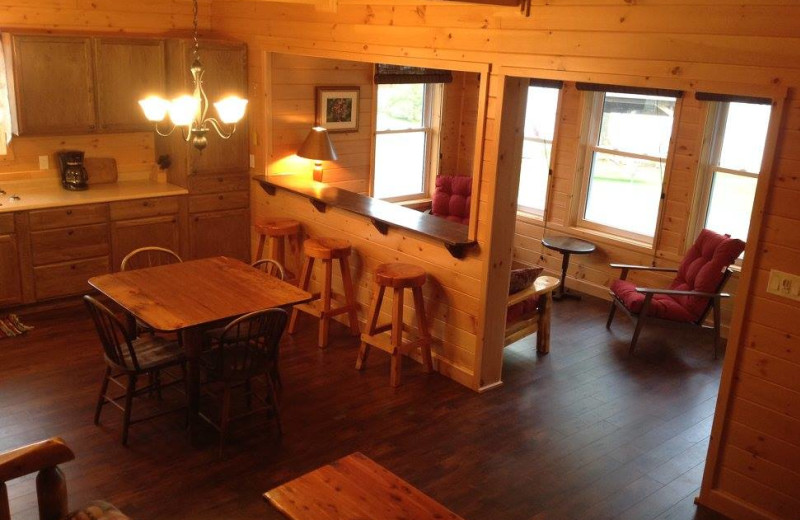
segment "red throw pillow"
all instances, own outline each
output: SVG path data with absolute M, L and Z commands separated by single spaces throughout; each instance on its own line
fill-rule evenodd
M 529 287 L 543 271 L 543 267 L 536 266 L 538 267 L 529 267 L 518 269 L 512 269 L 509 286 L 509 295 L 516 293 Z

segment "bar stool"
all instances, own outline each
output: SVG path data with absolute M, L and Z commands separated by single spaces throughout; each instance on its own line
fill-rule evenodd
M 300 279 L 300 288 L 307 291 L 310 283 L 314 260 L 322 260 L 324 272 L 322 292 L 311 302 L 294 306 L 288 330 L 291 335 L 296 331 L 297 319 L 300 312 L 310 314 L 320 319 L 320 324 L 318 338 L 318 347 L 323 348 L 327 347 L 330 317 L 348 312 L 350 327 L 353 335 L 359 335 L 359 329 L 354 292 L 349 265 L 349 258 L 352 248 L 348 241 L 334 238 L 321 237 L 305 240 L 303 246 L 305 257 Z M 331 289 L 332 271 L 333 260 L 339 260 L 345 296 L 345 304 L 335 308 L 330 308 L 333 297 Z
M 286 266 L 285 252 L 286 248 L 284 240 L 288 241 L 289 249 L 293 254 L 296 265 L 300 266 L 299 255 L 300 249 L 298 235 L 300 231 L 300 223 L 292 219 L 274 219 L 254 224 L 254 226 L 259 236 L 259 240 L 256 255 L 256 260 L 261 260 L 263 257 L 266 239 L 270 239 L 270 258 L 280 263 L 281 265 Z M 287 271 L 287 282 L 296 279 L 295 274 Z
M 427 326 L 422 288 L 426 280 L 426 272 L 418 266 L 404 263 L 389 263 L 379 265 L 373 275 L 377 286 L 372 300 L 367 323 L 367 332 L 361 335 L 361 344 L 355 369 L 361 370 L 365 367 L 370 347 L 376 347 L 389 353 L 392 358 L 391 362 L 390 383 L 393 387 L 400 385 L 402 354 L 407 353 L 418 347 L 421 353 L 425 372 L 432 372 L 432 363 L 430 345 L 430 336 Z M 403 323 L 403 307 L 404 291 L 407 287 L 412 289 L 419 339 L 403 343 L 402 331 L 410 328 Z M 387 287 L 393 289 L 392 322 L 379 326 L 377 324 L 383 297 Z M 390 330 L 390 338 L 382 334 Z

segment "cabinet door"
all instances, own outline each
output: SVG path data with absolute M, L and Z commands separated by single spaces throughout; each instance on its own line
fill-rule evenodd
M 112 270 L 118 271 L 123 258 L 132 251 L 141 247 L 154 246 L 166 248 L 180 254 L 180 229 L 177 216 L 162 216 L 149 218 L 114 222 L 112 226 Z
M 137 101 L 149 95 L 164 95 L 165 87 L 164 42 L 160 40 L 142 39 L 131 40 L 125 39 L 97 38 L 95 42 L 95 65 L 97 85 L 98 122 L 102 131 L 152 131 L 152 123 L 147 121 Z
M 13 36 L 14 74 L 18 129 L 20 135 L 88 133 L 94 131 L 96 126 L 91 40 L 87 38 L 40 36 Z
M 22 299 L 21 282 L 16 235 L 0 235 L 0 306 L 11 305 L 21 303 Z
M 249 263 L 250 259 L 249 234 L 250 230 L 248 209 L 203 213 L 191 215 L 190 220 L 190 233 L 191 255 L 194 259 L 217 256 L 226 256 L 238 259 Z
M 231 95 L 247 98 L 247 78 L 246 47 L 240 44 L 210 43 L 200 42 L 200 59 L 205 69 L 204 86 L 210 105 L 208 116 L 218 118 L 213 103 Z M 230 139 L 224 140 L 212 129 L 208 134 L 208 146 L 201 152 L 190 146 L 190 171 L 197 173 L 214 173 L 226 171 L 245 171 L 249 170 L 247 116 L 236 126 L 236 131 Z M 187 60 L 191 63 L 191 49 Z

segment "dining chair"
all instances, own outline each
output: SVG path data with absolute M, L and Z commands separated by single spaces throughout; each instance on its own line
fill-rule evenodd
M 114 313 L 93 297 L 86 295 L 83 299 L 92 318 L 103 348 L 106 367 L 98 399 L 94 417 L 94 424 L 99 425 L 101 412 L 104 405 L 111 404 L 123 412 L 122 444 L 127 445 L 129 425 L 187 408 L 185 406 L 160 412 L 147 417 L 131 420 L 132 404 L 133 398 L 148 392 L 156 391 L 160 395 L 161 389 L 181 383 L 186 384 L 186 358 L 182 347 L 176 342 L 157 336 L 133 336 Z M 159 372 L 170 367 L 180 367 L 182 378 L 174 377 L 170 383 L 162 386 Z M 111 382 L 124 390 L 123 394 L 116 396 L 109 396 L 108 387 Z M 148 385 L 137 388 L 137 380 L 144 375 L 150 376 Z M 127 379 L 125 385 L 118 380 Z M 123 406 L 117 402 L 124 399 Z M 188 387 L 183 389 L 188 393 Z
M 120 271 L 125 271 L 178 263 L 182 262 L 181 256 L 169 249 L 155 246 L 146 246 L 132 251 L 125 256 L 121 262 Z M 149 325 L 128 315 L 128 323 L 130 327 L 135 327 L 135 333 L 139 335 L 142 331 L 153 335 L 155 332 Z
M 260 270 L 283 281 L 285 280 L 286 274 L 285 269 L 281 263 L 272 259 L 260 259 L 251 264 L 251 266 Z
M 120 269 L 122 271 L 172 264 L 182 262 L 181 257 L 172 250 L 165 248 L 153 246 L 147 246 L 132 251 L 125 256 L 121 262 Z
M 230 322 L 218 336 L 213 330 L 206 335 L 209 348 L 202 353 L 200 361 L 206 376 L 205 393 L 219 400 L 219 421 L 201 412 L 201 417 L 220 432 L 219 454 L 222 458 L 230 422 L 260 411 L 272 412 L 280 436 L 282 431 L 273 376 L 278 357 L 279 344 L 288 319 L 288 314 L 282 309 L 268 309 L 244 315 Z M 242 388 L 246 399 L 247 411 L 235 416 L 231 415 L 231 404 L 232 390 Z M 264 391 L 261 396 L 254 389 L 252 381 L 262 376 L 264 380 Z M 263 405 L 257 409 L 253 408 L 253 397 Z

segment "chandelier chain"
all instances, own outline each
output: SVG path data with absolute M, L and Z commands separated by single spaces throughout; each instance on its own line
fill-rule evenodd
M 198 0 L 193 0 L 193 35 L 194 47 L 193 52 L 195 60 L 199 58 L 199 47 L 198 24 Z

